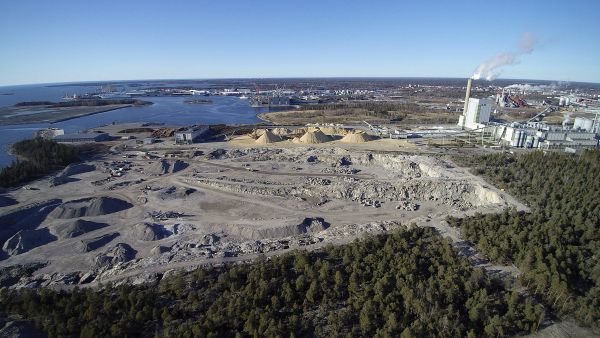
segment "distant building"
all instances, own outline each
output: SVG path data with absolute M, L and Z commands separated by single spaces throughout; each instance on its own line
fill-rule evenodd
M 157 142 L 157 139 L 152 137 L 148 137 L 143 139 L 143 144 L 152 144 Z
M 109 134 L 105 133 L 81 133 L 79 134 L 75 134 L 57 135 L 52 139 L 56 141 L 62 143 L 90 142 L 99 142 L 111 140 Z
M 53 128 L 46 128 L 48 129 L 43 129 L 39 130 L 34 133 L 34 137 L 40 137 L 46 139 L 52 139 L 56 136 L 60 135 L 64 135 L 64 131 L 63 129 Z
M 467 129 L 477 129 L 483 127 L 485 123 L 489 122 L 493 101 L 489 99 L 483 99 L 469 98 L 466 111 L 459 117 L 459 121 L 458 125 L 463 126 Z
M 185 131 L 177 132 L 175 134 L 175 140 L 176 144 L 191 144 L 195 142 L 208 131 L 208 126 L 195 126 Z

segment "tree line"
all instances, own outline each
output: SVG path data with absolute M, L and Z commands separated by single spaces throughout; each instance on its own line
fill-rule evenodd
M 297 337 L 304 336 L 327 337 L 498 337 L 536 330 L 544 315 L 543 306 L 515 291 L 508 291 L 486 275 L 483 269 L 472 267 L 467 259 L 458 256 L 450 243 L 431 228 L 413 228 L 376 236 L 339 246 L 329 246 L 314 252 L 296 251 L 268 259 L 263 257 L 252 263 L 208 268 L 164 278 L 156 284 L 56 291 L 48 289 L 0 290 L 0 316 L 21 315 L 52 337 Z
M 79 161 L 79 149 L 74 146 L 60 144 L 54 141 L 41 138 L 20 141 L 13 144 L 11 150 L 18 157 L 7 167 L 3 168 L 0 172 L 0 187 L 12 187 L 44 176 L 52 172 L 63 168 L 68 164 Z
M 498 154 L 466 159 L 465 164 L 472 166 L 475 172 L 497 186 L 506 190 L 531 207 L 531 212 L 518 212 L 512 208 L 499 214 L 477 215 L 465 218 L 449 218 L 450 224 L 459 227 L 464 235 L 493 260 L 515 264 L 524 273 L 518 281 L 556 314 L 563 317 L 573 317 L 581 324 L 597 327 L 600 323 L 600 151 L 594 150 L 577 155 L 535 152 L 520 155 Z

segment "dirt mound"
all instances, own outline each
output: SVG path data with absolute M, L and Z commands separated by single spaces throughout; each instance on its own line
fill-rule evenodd
M 150 254 L 154 256 L 159 255 L 163 253 L 168 252 L 172 249 L 171 248 L 163 246 L 156 246 L 151 249 Z
M 185 169 L 188 167 L 187 163 L 181 160 L 172 161 L 165 159 L 161 159 L 163 160 L 158 161 L 147 168 L 146 172 L 147 172 L 153 175 L 162 175 L 171 173 L 175 173 Z
M 365 133 L 361 132 L 357 132 L 355 133 L 350 133 L 345 135 L 340 141 L 340 142 L 347 143 L 362 143 L 370 141 L 370 136 Z
M 277 142 L 279 142 L 283 139 L 280 136 L 276 135 L 270 131 L 266 130 L 255 142 L 259 144 L 269 144 Z
M 119 243 L 104 253 L 97 256 L 94 263 L 95 267 L 100 269 L 105 268 L 109 268 L 119 263 L 123 263 L 134 259 L 137 253 L 132 247 L 125 243 Z
M 316 233 L 328 228 L 330 224 L 325 222 L 323 218 L 306 218 L 299 224 L 292 224 L 275 226 L 259 227 L 247 227 L 232 229 L 231 233 L 245 238 L 251 239 L 280 238 L 294 236 L 309 233 Z
M 64 169 L 61 172 L 58 176 L 61 176 L 66 177 L 80 174 L 90 172 L 96 170 L 96 168 L 94 165 L 82 163 L 78 163 L 80 164 L 73 164 L 69 165 Z
M 18 201 L 11 197 L 7 196 L 0 196 L 0 207 L 4 207 L 13 205 L 18 204 Z
M 106 197 L 94 197 L 92 198 L 84 198 L 63 203 L 52 211 L 49 216 L 58 219 L 66 219 L 82 217 L 99 216 L 119 212 L 132 207 L 133 205 L 125 201 L 116 198 Z
M 39 230 L 22 230 L 18 232 L 13 236 L 8 239 L 4 244 L 2 248 L 3 251 L 10 256 L 17 255 L 30 250 L 39 246 L 44 245 L 57 239 L 56 237 L 49 233 L 48 229 L 41 229 Z
M 79 250 L 82 252 L 88 252 L 96 250 L 100 248 L 109 243 L 120 235 L 117 231 L 113 233 L 105 234 L 100 236 L 89 239 L 82 240 L 79 244 Z
M 169 236 L 171 234 L 162 225 L 153 223 L 141 223 L 143 224 L 138 224 L 133 227 L 130 232 L 133 237 L 138 240 L 145 241 L 153 241 L 162 239 Z
M 297 144 L 301 144 L 302 142 L 299 137 L 294 137 L 292 140 L 293 143 Z
M 48 201 L 32 203 L 21 207 L 0 217 L 0 243 L 2 243 L 21 230 L 33 230 L 45 220 L 49 213 L 53 211 L 62 201 L 59 199 L 48 200 Z
M 88 221 L 81 219 L 49 227 L 50 233 L 51 233 L 61 239 L 70 238 L 76 237 L 89 232 L 106 227 L 109 224 Z
M 330 141 L 330 137 L 326 135 L 322 132 L 319 130 L 315 130 L 317 131 L 309 131 L 304 134 L 300 139 L 301 142 L 305 144 L 315 144 L 322 143 Z
M 159 190 L 157 196 L 162 200 L 183 199 L 196 192 L 196 189 L 190 188 L 172 186 L 164 189 Z
M 185 169 L 189 166 L 188 163 L 185 162 L 181 160 L 176 160 L 173 165 L 173 167 L 172 172 L 175 173 Z
M 146 169 L 146 172 L 155 175 L 161 175 L 169 173 L 170 167 L 170 161 L 168 160 L 163 159 L 153 164 Z

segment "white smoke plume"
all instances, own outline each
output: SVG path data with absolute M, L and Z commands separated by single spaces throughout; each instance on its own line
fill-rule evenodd
M 563 127 L 567 125 L 567 124 L 571 122 L 571 113 L 569 112 L 565 112 L 567 113 L 563 113 L 563 121 L 562 123 Z
M 515 84 L 509 85 L 504 88 L 508 89 L 514 89 L 527 92 L 541 91 L 554 90 L 563 89 L 568 87 L 570 83 L 562 81 L 554 82 L 547 85 L 525 84 Z
M 500 73 L 498 70 L 501 67 L 508 65 L 512 65 L 518 62 L 520 56 L 532 53 L 537 42 L 535 36 L 529 32 L 525 32 L 520 39 L 517 50 L 512 52 L 499 52 L 492 58 L 478 66 L 474 72 L 471 78 L 475 80 L 481 79 L 485 79 L 489 81 L 493 80 L 498 77 Z

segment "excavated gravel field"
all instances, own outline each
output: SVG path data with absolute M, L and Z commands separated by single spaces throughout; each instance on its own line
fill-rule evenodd
M 226 143 L 211 143 L 180 149 L 175 156 L 173 150 L 131 151 L 115 153 L 102 160 L 72 166 L 53 176 L 38 180 L 24 187 L 0 194 L 0 210 L 0 240 L 2 247 L 0 258 L 0 286 L 21 287 L 96 285 L 100 283 L 139 283 L 159 279 L 179 269 L 191 269 L 200 266 L 250 260 L 260 255 L 272 255 L 299 248 L 313 249 L 328 244 L 341 244 L 367 234 L 381 233 L 412 224 L 423 225 L 443 222 L 445 216 L 481 212 L 494 212 L 510 206 L 522 207 L 514 199 L 460 168 L 433 157 L 327 147 L 292 147 L 238 148 Z

